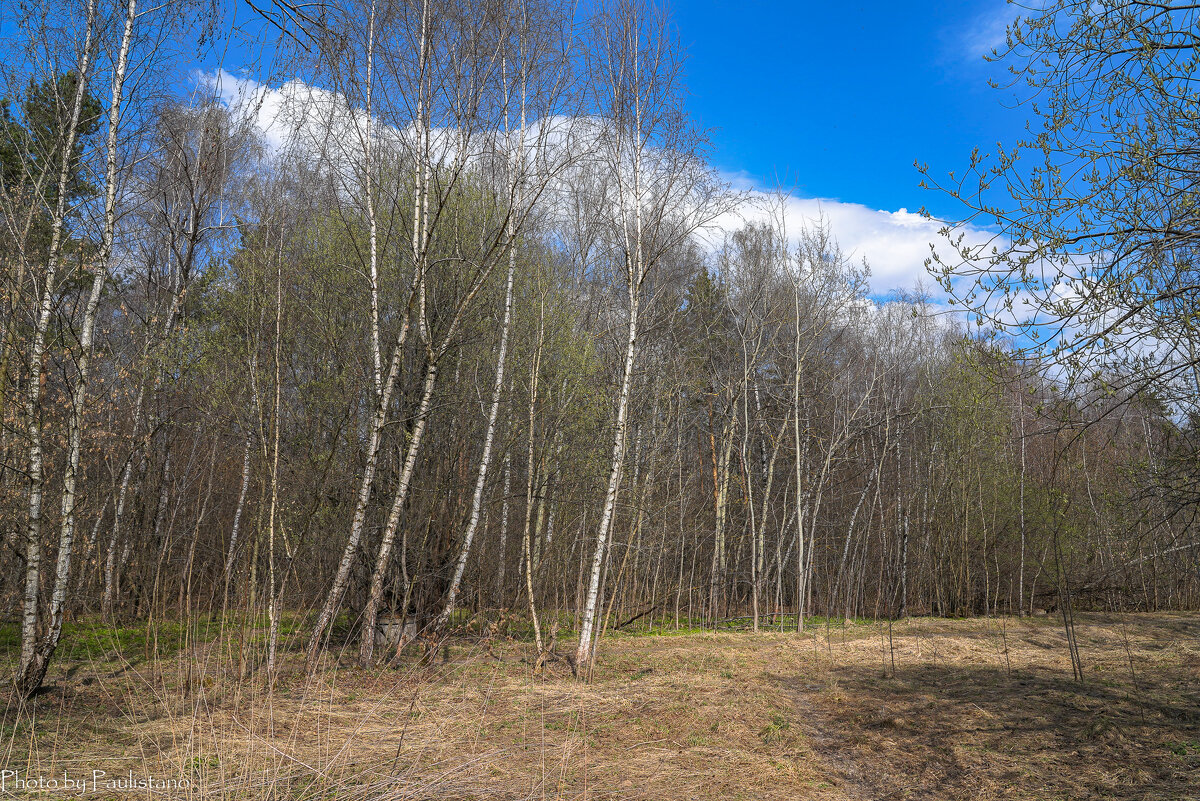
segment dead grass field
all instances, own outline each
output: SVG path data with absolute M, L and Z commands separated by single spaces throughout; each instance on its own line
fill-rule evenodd
M 49 679 L 58 686 L 24 712 L 6 711 L 0 768 L 29 776 L 125 775 L 188 778 L 188 789 L 155 793 L 87 793 L 87 798 L 382 799 L 1188 799 L 1200 799 L 1200 618 L 1194 615 L 1080 616 L 1077 628 L 1087 682 L 1073 683 L 1061 628 L 1055 620 L 912 620 L 895 624 L 889 641 L 887 623 L 814 629 L 801 638 L 792 633 L 707 633 L 672 636 L 612 636 L 603 641 L 593 682 L 582 686 L 560 668 L 534 678 L 526 643 L 501 643 L 493 655 L 468 642 L 454 644 L 439 664 L 367 671 L 341 666 L 308 683 L 292 664 L 271 693 L 257 680 L 233 683 L 231 659 L 211 644 L 156 663 L 63 665 Z M 1 797 L 40 797 L 9 789 Z M 64 791 L 45 791 L 44 798 L 68 797 Z

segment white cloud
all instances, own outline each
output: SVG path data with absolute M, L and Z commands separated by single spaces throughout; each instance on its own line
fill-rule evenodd
M 991 55 L 994 50 L 1002 52 L 1006 45 L 1007 35 L 1007 28 L 1017 16 L 1012 7 L 1006 3 L 998 3 L 996 8 L 977 16 L 969 21 L 963 30 L 958 31 L 956 37 L 963 55 L 973 60 Z
M 924 262 L 930 255 L 930 245 L 944 247 L 945 239 L 938 233 L 943 224 L 903 208 L 887 210 L 835 199 L 787 197 L 784 222 L 793 238 L 804 228 L 824 218 L 845 253 L 855 262 L 865 259 L 871 268 L 870 287 L 872 295 L 883 296 L 894 290 L 911 290 L 919 284 L 935 291 L 932 300 L 940 306 L 946 298 L 927 273 Z M 200 78 L 209 83 L 225 104 L 237 113 L 253 116 L 271 150 L 277 152 L 290 143 L 320 138 L 326 146 L 317 148 L 331 155 L 327 148 L 355 150 L 362 121 L 334 94 L 293 80 L 276 89 L 223 71 Z M 714 233 L 731 231 L 748 221 L 768 219 L 769 192 L 755 185 L 744 173 L 725 173 L 722 177 L 738 190 L 745 192 L 751 202 L 715 221 L 710 227 Z M 569 121 L 554 117 L 534 124 L 535 130 L 545 127 L 567 132 L 552 136 L 551 140 L 579 148 L 581 140 L 597 135 L 586 119 Z M 984 242 L 989 237 L 983 231 L 968 231 L 969 238 Z
M 948 56 L 977 63 L 985 56 L 990 56 L 994 50 L 1003 54 L 1007 48 L 1008 29 L 1018 18 L 1027 19 L 1039 16 L 1052 4 L 1044 0 L 1024 0 L 1018 3 L 1001 0 L 987 0 L 985 7 L 944 29 L 942 34 L 946 42 Z
M 210 87 L 225 106 L 236 114 L 253 118 L 261 132 L 268 148 L 273 152 L 280 150 L 290 140 L 294 125 L 288 121 L 287 108 L 293 104 L 288 100 L 294 96 L 298 85 L 311 92 L 312 90 L 294 81 L 276 89 L 246 78 L 241 78 L 221 69 L 211 74 L 200 74 L 199 80 Z
M 872 208 L 866 205 L 833 199 L 787 197 L 784 214 L 789 236 L 795 238 L 802 229 L 824 218 L 843 251 L 854 261 L 866 260 L 871 269 L 870 286 L 872 295 L 882 296 L 894 290 L 910 290 L 920 284 L 927 288 L 937 287 L 924 265 L 931 252 L 931 245 L 946 250 L 946 240 L 938 233 L 943 224 L 902 207 L 894 211 Z M 755 186 L 742 174 L 726 174 L 725 179 L 736 188 L 749 193 L 751 202 L 736 214 L 727 215 L 716 223 L 719 230 L 732 230 L 743 222 L 769 219 L 769 193 Z M 982 231 L 968 229 L 967 234 L 971 241 L 987 242 L 989 235 Z M 939 289 L 934 299 L 945 299 Z

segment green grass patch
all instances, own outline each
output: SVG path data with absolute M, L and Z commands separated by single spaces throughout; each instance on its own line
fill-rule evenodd
M 62 662 L 108 661 L 130 661 L 174 656 L 186 646 L 212 642 L 220 637 L 233 638 L 240 631 L 246 631 L 251 642 L 266 642 L 269 622 L 265 614 L 251 620 L 231 615 L 223 619 L 218 615 L 200 617 L 187 622 L 168 620 L 122 624 L 107 623 L 97 616 L 64 622 L 55 659 Z M 305 615 L 284 613 L 280 621 L 280 647 L 301 648 L 309 624 Z M 0 622 L 0 660 L 17 658 L 21 644 L 20 625 L 16 622 Z

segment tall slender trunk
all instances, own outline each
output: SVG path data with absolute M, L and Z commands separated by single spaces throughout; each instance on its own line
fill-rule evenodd
M 372 0 L 368 21 L 366 110 L 366 133 L 363 144 L 365 160 L 366 184 L 366 201 L 369 229 L 369 272 L 371 315 L 371 349 L 375 398 L 379 399 L 383 392 L 382 357 L 380 337 L 379 281 L 378 272 L 378 229 L 374 195 L 375 189 L 375 170 L 373 156 L 373 99 L 374 41 L 376 18 L 376 3 Z
M 731 409 L 730 420 L 725 426 L 722 436 L 722 446 L 716 475 L 717 483 L 713 556 L 710 577 L 709 605 L 712 625 L 716 627 L 719 616 L 719 608 L 720 590 L 723 586 L 727 566 L 726 543 L 728 512 L 728 503 L 732 450 L 735 437 L 736 413 Z
M 30 357 L 30 372 L 25 406 L 27 433 L 29 438 L 28 459 L 29 498 L 26 531 L 26 563 L 21 635 L 21 649 L 18 666 L 18 682 L 23 692 L 35 673 L 37 684 L 27 691 L 36 689 L 46 668 L 35 666 L 38 648 L 42 546 L 41 538 L 42 506 L 44 487 L 44 460 L 41 435 L 41 408 L 44 377 L 43 368 L 46 338 L 52 314 L 58 268 L 64 234 L 67 187 L 72 171 L 71 157 L 74 150 L 90 72 L 96 9 L 95 0 L 88 3 L 85 41 L 80 55 L 76 88 L 58 172 L 57 192 L 44 286 L 41 294 Z
M 506 229 L 508 267 L 505 284 L 504 311 L 497 357 L 497 364 L 490 405 L 484 443 L 472 498 L 471 511 L 444 606 L 433 625 L 434 632 L 439 635 L 453 612 L 472 543 L 479 524 L 485 485 L 490 464 L 501 396 L 503 390 L 511 324 L 516 262 L 516 213 L 520 206 L 520 192 L 517 182 L 516 159 L 524 160 L 525 133 L 526 129 L 524 83 L 522 79 L 521 120 L 516 152 L 510 153 L 508 187 L 510 206 Z M 502 71 L 505 89 L 505 132 L 508 145 L 508 103 L 507 58 L 502 56 Z M 531 427 L 532 423 L 532 404 L 531 400 Z M 534 626 L 537 631 L 535 614 Z
M 797 275 L 795 287 L 795 336 L 794 347 L 795 369 L 793 377 L 793 397 L 796 505 L 796 571 L 796 631 L 803 632 L 805 608 L 804 604 L 805 592 L 804 506 L 806 495 L 804 488 L 804 466 L 807 442 L 802 443 L 806 433 L 804 429 L 806 421 L 801 415 L 801 381 L 802 363 L 801 350 L 800 279 Z
M 798 451 L 795 469 L 797 487 L 796 496 L 796 527 L 794 544 L 796 553 L 796 632 L 803 632 L 805 611 L 806 581 L 805 515 L 807 499 L 807 493 L 803 489 L 803 473 L 806 456 L 806 449 Z M 802 424 L 798 417 L 795 424 L 797 431 Z M 798 446 L 800 437 L 798 432 L 796 438 Z
M 276 529 L 278 522 L 278 478 L 280 438 L 281 384 L 281 352 L 282 294 L 282 254 L 277 255 L 277 287 L 274 352 L 274 397 L 272 423 L 271 493 L 268 521 L 268 618 L 269 623 L 267 661 L 268 681 L 273 684 L 276 674 L 276 661 L 280 622 L 279 617 L 279 592 L 276 576 Z
M 762 602 L 766 581 L 766 551 L 765 534 L 771 508 L 771 499 L 777 460 L 788 426 L 790 414 L 786 414 L 778 436 L 775 440 L 769 460 L 766 459 L 764 444 L 762 467 L 764 471 L 764 487 L 761 502 L 761 512 L 757 518 L 757 531 L 754 552 L 753 582 L 755 617 L 755 630 L 758 626 L 759 608 Z
M 102 240 L 81 329 L 76 381 L 72 390 L 68 429 L 68 457 L 64 472 L 62 499 L 62 519 L 54 584 L 45 635 L 27 655 L 24 639 L 18 679 L 18 692 L 28 697 L 39 687 L 59 642 L 67 593 L 75 531 L 76 483 L 82 441 L 84 412 L 98 306 L 106 279 L 113 248 L 116 220 L 117 172 L 117 141 L 129 54 L 136 15 L 137 0 L 128 1 L 118 59 L 114 69 L 106 148 L 106 186 Z M 31 455 L 37 449 L 38 477 L 38 498 L 30 502 L 30 523 L 31 539 L 40 539 L 40 508 L 41 480 L 40 424 L 35 420 L 31 426 L 38 438 L 31 444 Z M 36 635 L 38 596 L 38 577 L 34 574 L 32 584 L 33 628 L 29 628 L 30 577 L 27 571 L 25 620 L 22 634 Z M 47 321 L 39 320 L 39 333 L 42 343 L 37 348 L 35 369 L 39 371 Z M 36 389 L 31 389 L 31 412 L 36 412 L 41 402 Z M 89 46 L 94 13 L 94 5 L 89 5 L 88 34 Z M 77 122 L 82 99 L 78 91 L 73 118 Z M 48 296 L 43 303 L 42 313 L 49 313 L 50 300 Z M 47 276 L 47 289 L 51 289 L 52 277 Z M 40 375 L 30 383 L 35 386 L 40 383 Z
M 418 132 L 417 155 L 419 165 L 414 174 L 411 251 L 413 282 L 387 374 L 372 423 L 367 457 L 349 535 L 334 579 L 310 636 L 306 649 L 306 668 L 309 675 L 315 671 L 321 645 L 345 593 L 364 528 L 367 507 L 369 503 L 387 414 L 402 360 L 405 341 L 409 332 L 408 309 L 415 295 L 420 305 L 421 332 L 424 336 L 425 306 L 425 245 L 427 241 L 429 168 L 428 159 L 429 122 L 425 103 L 429 16 L 428 2 L 422 2 L 421 27 L 418 49 L 418 78 L 416 116 Z M 373 630 L 368 634 L 373 650 Z
M 625 358 L 619 395 L 609 476 L 603 508 L 596 538 L 596 543 L 580 631 L 580 637 L 575 656 L 575 673 L 585 677 L 591 661 L 593 649 L 592 639 L 600 587 L 600 580 L 604 565 L 607 543 L 614 515 L 616 499 L 625 452 L 628 409 L 631 391 L 638 332 L 639 292 L 636 278 L 631 275 L 629 290 L 630 308 Z
M 509 264 L 506 283 L 504 312 L 497 358 L 497 365 L 490 403 L 484 443 L 472 498 L 471 511 L 443 608 L 433 625 L 434 632 L 441 632 L 453 612 L 472 543 L 481 518 L 482 503 L 495 435 L 496 426 L 505 377 L 505 370 L 511 324 L 515 270 L 515 251 L 510 243 L 509 254 Z
M 507 540 L 510 506 L 512 471 L 511 454 L 506 451 L 503 462 L 503 473 L 501 511 L 496 578 L 496 603 L 503 606 L 504 598 L 508 546 Z
M 376 473 L 383 435 L 393 394 L 400 370 L 404 347 L 409 328 L 405 320 L 394 345 L 384 387 L 371 422 L 368 447 L 349 535 L 334 579 L 310 636 L 306 649 L 306 660 L 308 673 L 314 672 L 322 640 L 331 623 L 348 585 L 351 572 L 365 526 L 366 514 Z
M 228 594 L 239 543 L 240 531 L 251 474 L 251 453 L 253 438 L 253 434 L 247 429 L 243 451 L 240 487 L 232 524 L 224 568 L 224 588 L 222 609 L 226 609 L 228 602 Z
M 1018 592 L 1019 605 L 1018 616 L 1025 616 L 1024 593 L 1026 553 L 1027 541 L 1025 507 L 1026 457 L 1026 438 L 1023 393 L 1022 389 L 1021 400 L 1018 411 L 1019 417 L 1020 454 L 1021 466 L 1019 489 L 1020 562 L 1019 567 Z
M 899 608 L 898 617 L 903 618 L 907 616 L 908 585 L 908 511 L 903 502 L 903 490 L 901 482 L 903 473 L 901 447 L 903 440 L 903 426 L 897 432 L 896 496 L 897 518 L 896 522 L 900 544 L 900 561 Z M 964 512 L 964 520 L 967 518 Z
M 533 582 L 534 569 L 531 548 L 531 528 L 535 473 L 535 425 L 539 375 L 544 333 L 544 307 L 539 317 L 538 337 L 531 369 L 530 382 L 530 397 L 528 413 L 528 447 L 525 516 L 523 530 L 523 554 L 525 567 L 526 591 L 531 622 L 534 633 L 537 652 L 540 656 L 543 650 L 542 637 L 536 609 Z
M 423 393 L 412 431 L 401 474 L 394 496 L 377 556 L 370 586 L 367 603 L 362 614 L 362 628 L 360 648 L 360 664 L 369 665 L 373 659 L 375 627 L 382 597 L 383 585 L 399 525 L 401 513 L 410 488 L 417 460 L 420 453 L 436 381 L 438 366 L 436 360 L 427 364 Z

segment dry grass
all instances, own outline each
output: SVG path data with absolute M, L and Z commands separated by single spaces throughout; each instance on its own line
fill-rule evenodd
M 891 644 L 885 630 L 854 642 L 827 643 L 825 680 L 800 700 L 812 710 L 809 729 L 814 747 L 863 798 L 1200 799 L 1200 623 L 1194 615 L 1088 616 L 1081 616 L 1076 628 L 1086 675 L 1082 687 L 1073 681 L 1062 631 L 1056 620 L 996 621 L 908 621 L 895 627 Z
M 307 683 L 291 663 L 271 693 L 258 677 L 236 683 L 234 663 L 213 645 L 152 665 L 87 665 L 55 680 L 60 689 L 37 699 L 35 727 L 7 713 L 2 767 L 30 776 L 90 775 L 92 769 L 190 779 L 190 789 L 155 797 L 254 799 L 546 798 L 697 799 L 1064 798 L 1179 799 L 1200 797 L 1200 622 L 1187 615 L 1081 617 L 1078 633 L 1088 682 L 1073 683 L 1061 631 L 1052 620 L 912 620 L 896 624 L 889 643 L 886 624 L 815 630 L 806 635 L 732 633 L 606 639 L 593 682 L 584 686 L 562 673 L 533 677 L 527 644 L 513 642 L 497 648 L 499 659 L 469 644 L 458 644 L 441 664 L 369 671 L 343 666 Z

